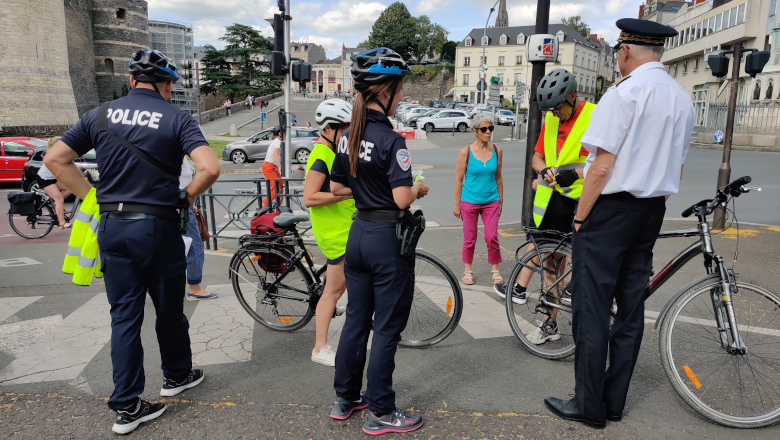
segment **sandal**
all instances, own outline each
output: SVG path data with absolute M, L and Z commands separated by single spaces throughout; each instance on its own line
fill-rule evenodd
M 462 279 L 463 284 L 468 285 L 474 285 L 475 282 L 473 276 L 473 271 L 464 271 L 464 275 Z
M 503 283 L 503 279 L 500 274 L 500 270 L 493 270 L 491 271 L 492 275 L 492 283 L 495 284 Z

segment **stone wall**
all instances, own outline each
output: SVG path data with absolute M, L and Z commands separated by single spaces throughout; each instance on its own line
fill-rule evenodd
M 132 53 L 143 47 L 148 47 L 148 10 L 147 2 L 143 0 L 92 0 L 92 29 L 94 44 L 94 62 L 99 104 L 114 99 L 115 92 L 117 97 L 121 97 L 122 87 L 125 83 L 129 88 L 129 77 L 128 66 Z
M 92 28 L 92 0 L 65 0 L 66 31 L 68 55 L 70 65 L 69 70 L 79 116 L 80 118 L 87 111 L 99 105 L 97 87 L 95 80 L 95 65 L 94 42 Z
M 32 2 L 25 0 L 2 0 L 0 11 L 0 124 L 2 136 L 14 135 L 22 132 L 36 133 L 48 126 L 70 126 L 78 120 L 78 113 L 70 79 L 66 38 L 65 13 L 63 0 L 39 0 Z
M 409 80 L 404 82 L 403 91 L 403 96 L 410 96 L 412 100 L 419 100 L 420 104 L 426 106 L 430 105 L 430 101 L 439 100 L 440 87 L 444 88 L 442 94 L 445 94 L 454 87 L 454 75 L 444 68 L 432 80 L 427 81 L 423 78 L 418 78 L 413 81 Z M 451 97 L 441 99 L 453 101 Z

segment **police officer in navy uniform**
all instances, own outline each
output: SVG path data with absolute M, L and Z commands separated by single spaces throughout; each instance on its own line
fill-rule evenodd
M 334 387 L 338 396 L 330 416 L 341 421 L 347 418 L 356 410 L 369 407 L 362 430 L 370 434 L 413 431 L 424 424 L 421 414 L 398 410 L 395 405 L 395 393 L 392 387 L 392 376 L 395 366 L 394 357 L 411 309 L 414 287 L 414 255 L 405 258 L 399 254 L 399 239 L 396 232 L 400 212 L 409 208 L 413 202 L 427 194 L 429 187 L 421 182 L 414 182 L 411 170 L 411 158 L 403 137 L 394 131 L 389 119 L 402 96 L 403 77 L 412 73 L 400 55 L 386 48 L 378 48 L 353 56 L 352 73 L 358 93 L 354 101 L 350 127 L 340 137 L 331 173 L 331 192 L 338 196 L 353 196 L 358 211 L 349 233 L 345 257 L 345 274 L 349 298 L 345 321 L 336 355 Z M 367 373 L 368 385 L 364 396 L 360 394 L 366 358 L 369 333 L 373 328 L 374 333 Z
M 635 19 L 621 19 L 616 24 L 621 30 L 617 51 L 618 63 L 623 79 L 608 89 L 591 115 L 591 121 L 580 142 L 589 152 L 585 170 L 585 178 L 573 227 L 572 287 L 573 333 L 575 344 L 575 397 L 567 401 L 548 396 L 544 403 L 559 417 L 603 429 L 607 421 L 622 420 L 629 384 L 640 348 L 644 324 L 644 303 L 646 287 L 652 272 L 653 248 L 663 222 L 666 198 L 677 193 L 694 123 L 694 112 L 689 93 L 668 75 L 660 61 L 665 40 L 678 34 L 675 29 L 655 22 Z M 613 297 L 617 304 L 617 312 L 610 332 L 610 319 Z
M 203 370 L 193 369 L 187 318 L 183 312 L 186 277 L 184 246 L 178 226 L 180 201 L 177 177 L 163 170 L 176 170 L 173 174 L 179 174 L 184 154 L 195 162 L 198 171 L 185 191 L 188 204 L 215 182 L 220 172 L 220 167 L 194 117 L 165 101 L 170 98 L 172 84 L 178 80 L 176 65 L 160 52 L 142 49 L 133 54 L 129 65 L 131 90 L 127 96 L 90 111 L 48 152 L 44 161 L 60 182 L 83 200 L 92 189 L 72 161 L 94 148 L 101 177 L 96 195 L 100 208 L 101 219 L 97 235 L 111 316 L 111 354 L 115 389 L 107 405 L 118 414 L 112 431 L 124 434 L 132 431 L 141 423 L 157 418 L 165 411 L 165 405 L 140 399 L 145 383 L 140 332 L 147 292 L 156 309 L 156 332 L 161 354 L 164 379 L 161 396 L 173 396 L 202 382 Z M 100 113 L 103 109 L 106 126 L 102 131 Z M 132 146 L 141 152 L 133 153 Z

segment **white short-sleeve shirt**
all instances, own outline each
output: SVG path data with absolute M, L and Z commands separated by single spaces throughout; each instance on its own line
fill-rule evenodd
M 274 150 L 281 150 L 281 140 L 277 137 L 271 141 L 267 151 L 264 162 L 268 162 L 273 164 L 280 168 L 281 166 L 274 158 Z
M 669 76 L 660 62 L 651 62 L 642 65 L 617 84 L 610 87 L 599 102 L 591 116 L 591 122 L 580 143 L 590 152 L 584 171 L 586 176 L 599 148 L 616 155 L 615 162 L 602 194 L 628 192 L 636 197 L 647 198 L 676 194 L 679 189 L 682 165 L 684 164 L 694 126 L 694 109 L 689 93 Z

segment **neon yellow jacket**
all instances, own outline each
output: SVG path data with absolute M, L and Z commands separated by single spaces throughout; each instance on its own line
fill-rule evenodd
M 74 221 L 63 266 L 62 272 L 73 275 L 72 282 L 77 285 L 86 286 L 90 285 L 93 277 L 102 278 L 100 255 L 96 233 L 100 222 L 99 206 L 96 200 L 96 191 L 93 187 L 81 205 Z

